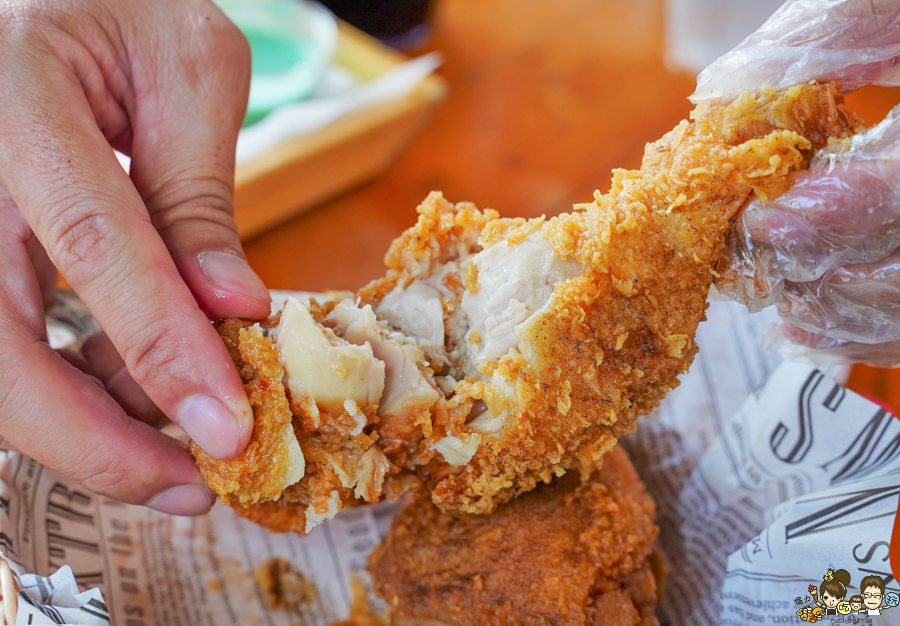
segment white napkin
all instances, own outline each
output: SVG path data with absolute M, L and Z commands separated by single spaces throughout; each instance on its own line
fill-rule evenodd
M 261 155 L 283 141 L 319 129 L 356 110 L 402 97 L 409 93 L 441 64 L 442 60 L 439 54 L 433 52 L 406 62 L 374 79 L 364 83 L 351 82 L 345 69 L 342 74 L 333 67 L 327 72 L 328 79 L 312 98 L 281 107 L 259 122 L 241 131 L 237 143 L 237 165 L 243 164 Z

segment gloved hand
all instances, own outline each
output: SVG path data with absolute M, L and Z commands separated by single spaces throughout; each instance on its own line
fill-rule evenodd
M 843 360 L 900 364 L 900 107 L 880 123 L 845 144 L 837 144 L 819 154 L 808 171 L 798 173 L 792 189 L 770 202 L 751 201 L 733 230 L 720 266 L 719 290 L 756 310 L 775 304 L 783 320 L 794 327 L 785 327 L 781 339 L 805 346 L 813 360 Z M 714 63 L 701 74 L 693 100 L 728 99 L 744 89 L 753 90 L 766 83 L 783 88 L 811 80 L 840 81 L 846 91 L 869 83 L 900 85 L 900 4 L 875 0 L 793 0 L 780 9 L 760 30 Z
M 249 48 L 242 35 L 209 0 L 0 0 L 0 295 L 0 435 L 13 446 L 100 494 L 176 514 L 200 514 L 214 501 L 185 446 L 157 431 L 163 412 L 181 425 L 208 453 L 221 459 L 236 455 L 247 445 L 253 417 L 236 368 L 206 316 L 266 317 L 270 296 L 244 259 L 231 214 L 235 145 L 247 100 L 250 67 Z M 47 345 L 43 304 L 56 277 L 52 260 L 106 331 L 87 343 L 82 354 L 56 353 Z M 133 157 L 130 179 L 115 158 L 113 146 Z

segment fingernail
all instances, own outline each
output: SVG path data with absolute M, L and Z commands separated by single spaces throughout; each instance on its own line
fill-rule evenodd
M 241 421 L 214 397 L 206 395 L 195 395 L 188 398 L 176 412 L 176 422 L 205 452 L 214 458 L 221 460 L 230 459 L 240 453 L 243 448 L 245 430 Z
M 201 253 L 198 257 L 199 266 L 202 272 L 211 283 L 226 291 L 268 302 L 271 298 L 264 284 L 243 258 L 236 254 L 223 251 L 209 251 Z
M 188 484 L 171 487 L 155 497 L 146 504 L 147 507 L 166 514 L 181 516 L 192 516 L 201 515 L 207 512 L 215 502 L 215 496 L 206 486 Z

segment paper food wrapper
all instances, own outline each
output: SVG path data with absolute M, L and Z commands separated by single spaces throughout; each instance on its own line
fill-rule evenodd
M 622 440 L 659 507 L 660 545 L 671 567 L 658 613 L 663 624 L 686 625 L 802 623 L 816 606 L 808 588 L 822 583 L 829 570 L 845 569 L 851 576 L 846 599 L 860 593 L 859 584 L 866 575 L 881 575 L 888 591 L 875 616 L 856 613 L 818 618 L 839 623 L 900 624 L 900 608 L 889 607 L 900 590 L 889 569 L 888 550 L 900 489 L 900 423 L 878 406 L 840 386 L 828 373 L 803 364 L 782 362 L 778 356 L 761 348 L 760 339 L 774 315 L 766 312 L 751 315 L 734 303 L 713 302 L 698 332 L 699 353 L 689 373 L 653 414 L 640 418 L 638 432 Z M 397 506 L 384 503 L 347 510 L 306 536 L 268 533 L 219 504 L 204 518 L 178 518 L 100 498 L 17 452 L 3 452 L 0 467 L 0 548 L 24 571 L 52 578 L 19 577 L 23 590 L 43 587 L 41 602 L 57 610 L 19 601 L 19 623 L 62 623 L 39 620 L 57 611 L 59 620 L 105 625 L 104 617 L 76 613 L 85 605 L 121 626 L 323 626 L 348 615 L 350 576 L 363 573 L 368 553 L 387 530 Z M 294 612 L 268 609 L 252 572 L 275 556 L 289 561 L 316 585 L 315 597 Z M 96 328 L 83 308 L 68 295 L 54 308 L 56 338 L 73 340 Z
M 95 626 L 106 626 L 110 624 L 108 608 L 103 599 L 100 590 L 96 588 L 81 591 L 71 568 L 67 564 L 48 577 L 33 574 L 21 573 L 21 567 L 4 556 L 0 556 L 16 572 L 15 577 L 20 589 L 16 595 L 18 607 L 15 623 L 40 625 L 55 624 L 73 624 Z

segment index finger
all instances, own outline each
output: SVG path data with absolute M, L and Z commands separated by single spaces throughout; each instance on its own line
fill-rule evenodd
M 153 401 L 211 455 L 227 459 L 243 450 L 252 429 L 252 413 L 236 370 L 221 340 L 181 279 L 134 186 L 120 166 L 97 124 L 76 76 L 51 53 L 37 55 L 32 48 L 26 58 L 3 59 L 6 70 L 0 76 L 0 105 L 5 112 L 0 132 L 5 147 L 0 153 L 0 178 L 61 273 L 88 306 L 123 358 L 130 373 Z M 5 50 L 29 49 L 27 42 L 20 47 L 7 45 Z

